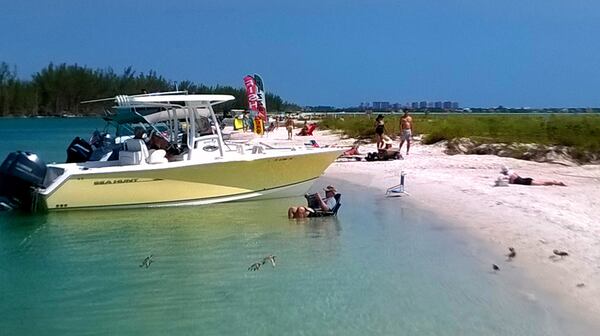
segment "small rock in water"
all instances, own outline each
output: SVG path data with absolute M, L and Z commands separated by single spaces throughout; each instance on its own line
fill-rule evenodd
M 496 264 L 492 264 L 492 267 L 494 271 L 499 271 L 500 269 L 498 265 Z
M 585 286 L 585 284 L 583 283 L 578 283 L 576 286 L 580 288 Z

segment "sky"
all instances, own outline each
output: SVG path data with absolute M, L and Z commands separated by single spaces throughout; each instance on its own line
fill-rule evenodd
M 384 101 L 403 103 L 418 101 L 457 101 L 463 107 L 600 107 L 600 1 L 594 0 L 362 0 L 245 1 L 207 0 L 88 1 L 84 0 L 0 0 L 0 61 L 16 67 L 19 78 L 28 79 L 50 63 L 64 63 L 104 69 L 111 68 L 118 73 L 130 66 L 139 73 L 153 70 L 169 80 L 178 81 L 187 80 L 208 85 L 228 85 L 242 88 L 244 75 L 258 73 L 263 77 L 266 91 L 300 105 L 356 106 L 362 102 Z

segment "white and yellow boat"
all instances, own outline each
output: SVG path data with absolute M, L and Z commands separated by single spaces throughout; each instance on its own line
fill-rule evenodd
M 342 150 L 334 148 L 308 148 L 304 147 L 274 148 L 268 146 L 241 144 L 230 144 L 224 141 L 212 106 L 235 98 L 228 95 L 203 95 L 174 93 L 116 97 L 115 113 L 108 118 L 117 129 L 115 140 L 88 145 L 85 141 L 72 143 L 68 151 L 80 155 L 70 156 L 73 162 L 45 165 L 34 153 L 12 152 L 0 166 L 0 206 L 35 211 L 157 207 L 204 204 L 260 198 L 276 198 L 302 195 L 333 161 L 340 155 Z M 146 141 L 132 136 L 135 124 L 160 137 L 166 146 L 159 149 L 148 149 Z M 102 135 L 101 139 L 113 139 Z

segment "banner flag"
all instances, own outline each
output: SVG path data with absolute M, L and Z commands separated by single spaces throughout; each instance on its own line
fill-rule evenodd
M 268 121 L 267 115 L 267 111 L 266 96 L 264 88 L 264 84 L 262 79 L 258 74 L 254 74 L 254 77 L 257 88 L 257 93 L 259 101 L 259 113 L 264 122 L 267 123 Z
M 244 77 L 244 83 L 246 88 L 249 110 L 256 111 L 258 115 L 264 122 L 268 121 L 267 117 L 266 104 L 266 98 L 264 92 L 263 82 L 259 75 L 253 75 L 255 76 L 248 75 Z

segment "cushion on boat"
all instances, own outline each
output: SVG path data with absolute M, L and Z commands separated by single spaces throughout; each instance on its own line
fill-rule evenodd
M 151 150 L 149 151 L 149 155 L 146 161 L 150 164 L 167 163 L 168 161 L 166 157 L 166 151 L 162 149 L 157 149 L 159 150 Z

